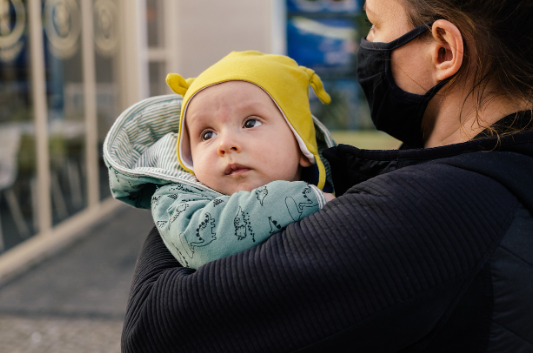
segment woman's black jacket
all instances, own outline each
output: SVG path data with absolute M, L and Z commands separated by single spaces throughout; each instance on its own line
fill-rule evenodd
M 333 172 L 337 198 L 316 214 L 290 226 L 255 248 L 208 264 L 195 271 L 180 266 L 165 247 L 155 228 L 150 233 L 139 256 L 126 315 L 122 339 L 122 352 L 469 352 L 533 352 L 533 132 L 522 132 L 500 139 L 488 138 L 431 149 L 372 151 L 341 145 L 324 152 Z

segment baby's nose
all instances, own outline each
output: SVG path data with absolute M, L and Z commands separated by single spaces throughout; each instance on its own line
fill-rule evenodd
M 218 153 L 221 157 L 227 153 L 234 152 L 240 153 L 241 151 L 241 147 L 237 139 L 229 134 L 226 134 L 222 136 L 219 136 Z

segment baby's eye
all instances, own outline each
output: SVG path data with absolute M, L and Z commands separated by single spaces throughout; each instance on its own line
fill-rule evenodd
M 249 119 L 244 123 L 244 127 L 247 128 L 251 128 L 256 127 L 262 125 L 262 124 L 259 120 L 252 118 L 250 119 Z
M 204 141 L 208 140 L 212 138 L 216 135 L 213 131 L 208 131 L 204 132 L 201 136 L 201 139 Z

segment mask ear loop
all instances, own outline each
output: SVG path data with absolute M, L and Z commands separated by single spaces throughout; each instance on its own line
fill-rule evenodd
M 182 96 L 184 96 L 192 83 L 195 79 L 196 78 L 192 78 L 184 79 L 181 75 L 173 73 L 169 73 L 166 78 L 166 81 L 169 87 L 176 93 Z
M 322 81 L 318 75 L 311 69 L 301 66 L 306 72 L 310 79 L 309 84 L 313 89 L 315 93 L 320 100 L 323 104 L 328 104 L 331 102 L 331 98 L 329 94 L 325 91 Z

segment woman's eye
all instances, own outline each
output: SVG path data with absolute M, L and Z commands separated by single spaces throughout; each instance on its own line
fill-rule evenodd
M 262 124 L 259 120 L 255 119 L 249 119 L 244 123 L 244 127 L 247 128 L 251 128 L 256 127 L 262 125 Z
M 207 131 L 205 132 L 201 135 L 201 139 L 204 141 L 208 140 L 214 137 L 215 135 L 216 134 L 212 131 Z

